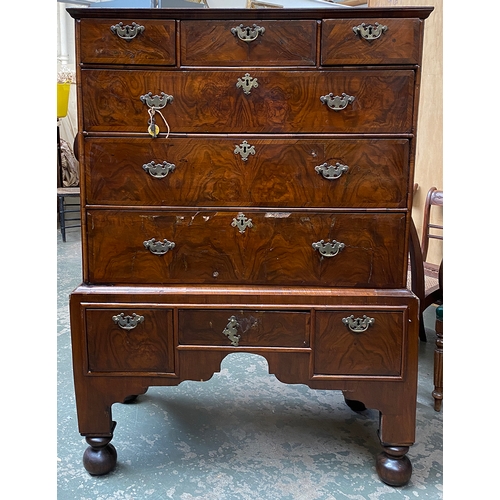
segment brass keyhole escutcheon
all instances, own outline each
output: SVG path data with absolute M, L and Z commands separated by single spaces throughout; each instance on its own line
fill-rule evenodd
M 246 73 L 242 78 L 238 78 L 236 85 L 237 88 L 242 88 L 244 93 L 248 96 L 251 92 L 252 87 L 253 88 L 257 88 L 259 85 L 257 79 L 258 78 L 252 78 L 249 73 Z
M 231 341 L 231 345 L 238 346 L 241 335 L 237 333 L 237 331 L 240 325 L 239 324 L 236 317 L 233 315 L 228 319 L 228 323 L 224 329 L 222 333 Z
M 251 155 L 255 155 L 255 148 L 254 146 L 249 144 L 245 139 L 240 145 L 235 146 L 234 153 L 235 154 L 240 154 L 240 157 L 241 155 L 243 161 L 247 161 L 250 154 Z
M 252 219 L 248 219 L 243 213 L 239 213 L 237 217 L 232 220 L 231 226 L 234 227 L 238 228 L 238 229 L 240 233 L 244 233 L 247 228 L 252 228 L 253 226 Z

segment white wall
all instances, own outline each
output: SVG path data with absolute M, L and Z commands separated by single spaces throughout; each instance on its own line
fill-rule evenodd
M 432 186 L 443 190 L 443 0 L 369 0 L 369 7 L 433 6 L 434 10 L 425 22 L 422 73 L 420 96 L 417 145 L 415 169 L 415 181 L 420 186 L 414 197 L 412 214 L 419 236 L 422 230 L 423 210 L 427 193 Z M 443 242 L 438 240 L 431 240 L 427 260 L 438 265 L 441 261 L 443 256 Z M 443 207 L 436 207 L 433 211 L 433 223 L 442 224 L 443 220 Z
M 64 66 L 75 71 L 75 64 L 74 21 L 65 10 L 70 7 L 81 7 L 81 5 L 66 3 L 58 3 L 57 22 L 58 30 L 57 45 L 58 49 L 57 58 L 58 63 L 57 65 L 58 71 Z M 65 140 L 71 145 L 77 132 L 76 92 L 76 85 L 71 85 L 69 104 L 67 116 L 59 120 L 61 138 Z

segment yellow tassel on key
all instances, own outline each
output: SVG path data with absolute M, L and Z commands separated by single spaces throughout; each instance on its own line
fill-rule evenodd
M 154 130 L 152 125 L 150 125 L 148 127 L 148 133 L 154 138 L 156 138 L 158 135 L 160 131 L 159 126 L 155 124 L 154 123 Z

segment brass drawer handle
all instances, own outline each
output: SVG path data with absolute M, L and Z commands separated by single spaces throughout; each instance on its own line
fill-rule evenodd
M 157 255 L 163 255 L 167 253 L 167 252 L 175 247 L 175 243 L 165 239 L 162 241 L 157 241 L 153 238 L 143 242 L 145 248 L 149 250 L 152 254 Z
M 238 329 L 240 325 L 237 321 L 237 318 L 233 315 L 228 319 L 228 323 L 222 332 L 231 341 L 231 345 L 238 346 L 241 335 L 237 333 L 237 329 Z
M 155 117 L 155 113 L 158 112 L 164 121 L 167 128 L 167 139 L 170 132 L 170 128 L 167 121 L 160 110 L 164 108 L 169 103 L 173 102 L 174 97 L 163 92 L 159 95 L 152 95 L 152 91 L 139 97 L 141 101 L 149 107 L 148 112 L 149 116 L 148 125 L 148 133 L 154 138 L 158 137 L 160 131 L 159 127 L 156 123 Z
M 236 85 L 237 88 L 242 88 L 244 93 L 248 96 L 251 92 L 252 87 L 253 88 L 257 88 L 258 86 L 258 82 L 257 78 L 252 78 L 249 73 L 246 73 L 242 78 L 238 78 Z
M 342 96 L 334 96 L 332 92 L 328 94 L 320 97 L 320 101 L 325 104 L 331 109 L 335 111 L 339 111 L 345 109 L 347 105 L 351 103 L 355 100 L 355 96 L 350 96 L 346 93 L 342 93 Z
M 320 254 L 325 257 L 333 257 L 337 255 L 345 246 L 345 244 L 341 242 L 334 240 L 330 243 L 331 242 L 324 242 L 324 240 L 319 240 L 321 241 L 312 244 L 312 248 L 319 251 Z
M 137 327 L 136 326 L 144 321 L 144 316 L 138 315 L 135 313 L 132 314 L 132 316 L 127 315 L 126 317 L 124 313 L 121 313 L 112 317 L 112 320 L 121 328 L 125 330 L 131 330 Z
M 172 103 L 174 99 L 172 95 L 169 95 L 161 91 L 161 95 L 152 95 L 152 91 L 148 93 L 140 96 L 140 100 L 149 107 L 158 110 L 164 108 L 168 103 Z
M 384 33 L 388 30 L 388 27 L 384 25 L 380 25 L 377 21 L 374 26 L 372 25 L 367 25 L 363 23 L 357 26 L 353 27 L 353 30 L 355 34 L 360 36 L 365 39 L 370 41 L 378 38 Z
M 129 41 L 133 39 L 141 33 L 145 31 L 145 27 L 137 24 L 138 23 L 133 22 L 131 26 L 129 25 L 123 26 L 122 22 L 117 24 L 110 27 L 111 31 L 119 37 L 124 40 Z
M 363 318 L 354 318 L 354 314 L 350 316 L 342 319 L 342 322 L 352 331 L 356 333 L 361 333 L 367 330 L 370 326 L 374 324 L 375 320 L 376 319 L 368 317 L 365 315 L 363 315 Z
M 239 39 L 248 43 L 254 41 L 260 35 L 264 34 L 266 28 L 260 27 L 255 24 L 251 27 L 248 26 L 243 28 L 243 24 L 238 25 L 240 26 L 231 29 L 231 33 L 235 36 L 238 36 Z
M 153 161 L 143 165 L 142 168 L 153 177 L 160 179 L 165 177 L 176 168 L 174 164 L 168 163 L 167 161 L 163 161 L 161 164 L 157 164 Z
M 328 163 L 324 163 L 321 165 L 315 167 L 315 171 L 320 174 L 326 179 L 330 180 L 334 180 L 340 178 L 344 172 L 345 174 L 349 169 L 349 167 L 338 162 L 334 165 L 329 165 Z

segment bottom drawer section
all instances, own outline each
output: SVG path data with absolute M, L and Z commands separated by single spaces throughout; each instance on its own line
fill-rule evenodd
M 310 315 L 309 311 L 305 312 L 287 311 L 270 311 L 246 309 L 220 309 L 206 310 L 179 310 L 179 344 L 230 346 L 279 347 L 309 347 L 309 335 Z
M 405 309 L 388 311 L 387 310 L 361 308 L 353 310 L 342 310 L 320 311 L 316 313 L 316 326 L 314 352 L 314 375 L 367 376 L 373 375 L 380 376 L 402 376 L 403 372 L 404 347 L 407 328 L 405 318 Z
M 171 309 L 155 308 L 145 308 L 142 303 L 140 308 L 129 307 L 109 308 L 88 307 L 85 311 L 86 333 L 89 372 L 141 372 L 170 373 L 174 371 L 173 328 L 172 313 Z
M 411 292 L 402 289 L 390 291 L 378 290 L 342 290 L 299 287 L 125 287 L 82 287 L 71 295 L 72 341 L 75 367 L 80 366 L 82 375 L 98 376 L 121 376 L 170 378 L 170 385 L 185 380 L 205 380 L 220 369 L 220 361 L 230 352 L 251 352 L 265 356 L 269 363 L 270 372 L 292 383 L 304 383 L 317 388 L 328 387 L 340 381 L 371 380 L 406 380 L 410 361 L 416 359 L 418 352 L 418 302 Z

